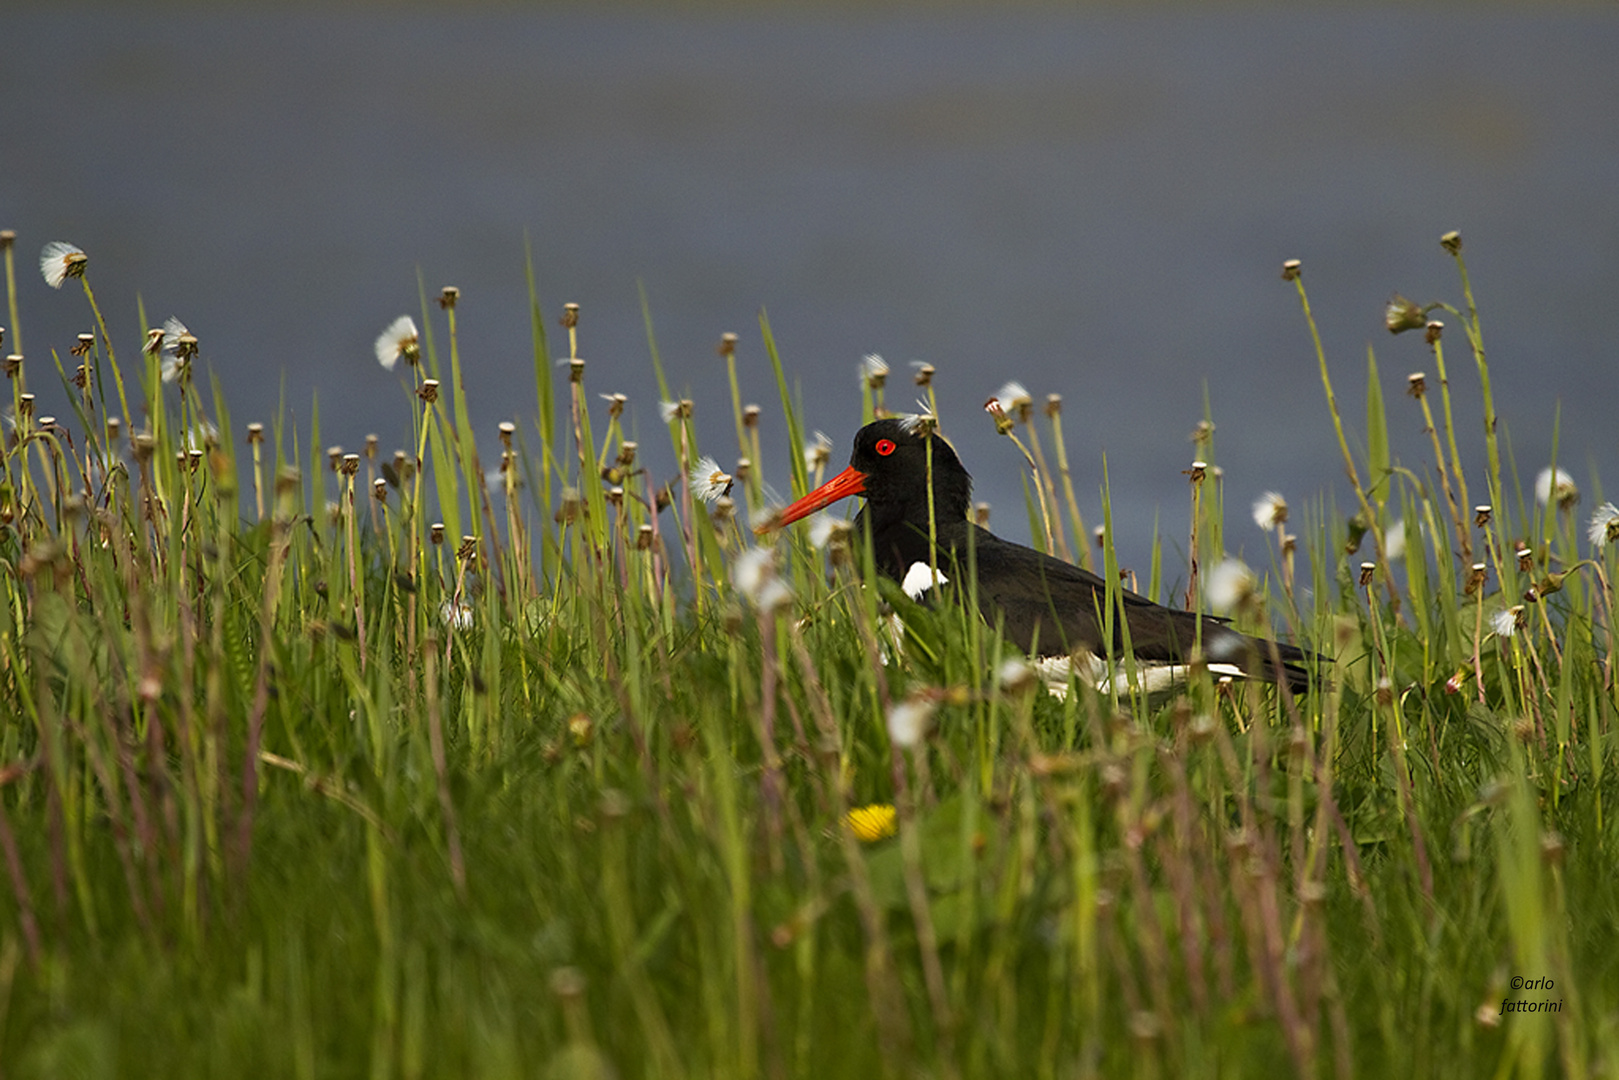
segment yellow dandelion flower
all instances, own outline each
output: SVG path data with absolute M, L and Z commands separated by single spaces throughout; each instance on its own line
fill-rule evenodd
M 895 807 L 888 804 L 872 804 L 853 809 L 844 816 L 844 824 L 857 838 L 866 843 L 870 843 L 895 835 L 897 831 L 897 820 Z

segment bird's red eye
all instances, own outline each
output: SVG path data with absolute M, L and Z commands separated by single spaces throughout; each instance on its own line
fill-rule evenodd
M 885 438 L 878 441 L 875 445 L 876 452 L 881 456 L 889 456 L 895 451 L 896 445 L 894 441 Z

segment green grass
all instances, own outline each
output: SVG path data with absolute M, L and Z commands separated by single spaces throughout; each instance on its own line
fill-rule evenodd
M 26 382 L 52 376 L 36 353 L 12 375 L 0 532 L 0 1076 L 1177 1076 L 1601 1076 L 1619 1063 L 1619 969 L 1611 550 L 1590 543 L 1577 508 L 1526 499 L 1491 425 L 1451 417 L 1445 344 L 1474 362 L 1493 419 L 1482 334 L 1458 241 L 1446 240 L 1463 299 L 1431 342 L 1436 370 L 1417 401 L 1382 391 L 1372 357 L 1364 430 L 1332 410 L 1356 500 L 1347 517 L 1318 497 L 1275 526 L 1272 570 L 1236 613 L 1249 626 L 1277 625 L 1332 658 L 1324 685 L 1297 699 L 1199 674 L 1165 700 L 1077 686 L 1061 700 L 1006 672 L 995 631 L 958 607 L 921 609 L 874 580 L 860 536 L 814 551 L 798 528 L 772 541 L 790 600 L 761 607 L 733 583 L 742 508 L 652 481 L 575 357 L 584 326 L 557 330 L 533 301 L 536 415 L 475 440 L 461 380 L 453 295 L 424 302 L 420 365 L 405 364 L 413 452 L 328 458 L 318 425 L 243 430 L 193 374 L 166 386 L 138 328 L 98 329 L 82 356 L 51 352 L 76 412 L 48 426 L 25 408 Z M 1030 452 L 1034 535 L 1089 559 L 1058 410 L 1011 409 L 1012 433 Z M 731 498 L 760 511 L 764 468 L 810 483 L 790 375 L 765 322 L 760 337 L 782 393 L 779 408 L 747 410 L 733 392 L 737 447 L 751 462 Z M 1201 575 L 1220 563 L 1224 497 L 1212 469 L 1193 478 L 1185 540 Z M 1432 460 L 1391 459 L 1385 415 L 1430 424 Z M 857 838 L 843 816 L 869 802 L 897 807 L 895 836 Z M 885 718 L 902 702 L 932 716 L 918 747 L 893 746 Z M 698 443 L 689 410 L 675 408 L 668 435 L 682 463 L 730 451 Z M 1484 433 L 1489 474 L 1466 477 L 1459 448 Z M 1503 1014 L 1502 1001 L 1559 1001 L 1560 1012 Z M 891 605 L 907 620 L 902 650 L 884 617 Z M 1141 589 L 1164 592 L 1158 552 Z M 1328 403 L 1335 373 L 1315 344 Z

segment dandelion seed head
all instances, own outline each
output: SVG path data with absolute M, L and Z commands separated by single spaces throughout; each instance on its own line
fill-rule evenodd
M 851 530 L 850 523 L 825 511 L 818 511 L 806 521 L 808 537 L 812 545 L 818 549 L 824 548 L 840 534 L 847 535 Z
M 467 630 L 472 627 L 474 619 L 474 610 L 471 605 L 464 602 L 446 601 L 440 606 L 440 617 L 444 625 L 454 630 Z
M 192 335 L 187 326 L 175 316 L 170 316 L 164 322 L 162 330 L 162 340 L 161 349 L 166 352 L 179 353 L 183 351 L 182 339 Z
M 918 401 L 919 412 L 914 414 L 903 414 L 895 418 L 899 421 L 901 429 L 908 434 L 917 435 L 925 435 L 937 428 L 937 418 L 930 411 L 925 403 Z
M 1006 382 L 995 395 L 1004 410 L 1013 410 L 1032 405 L 1032 396 L 1021 383 L 1014 380 Z
M 865 385 L 873 389 L 883 387 L 890 369 L 888 364 L 879 354 L 873 353 L 864 356 L 859 367 L 860 380 Z
M 774 549 L 766 547 L 751 547 L 742 552 L 733 563 L 731 573 L 733 583 L 739 592 L 756 608 L 762 611 L 772 611 L 791 601 L 792 589 L 777 576 Z
M 401 315 L 388 325 L 375 340 L 374 351 L 378 362 L 387 370 L 393 370 L 399 359 L 404 358 L 413 366 L 419 358 L 419 340 L 418 329 L 411 316 Z
M 60 289 L 68 276 L 76 270 L 81 275 L 87 258 L 82 250 L 71 244 L 60 241 L 51 241 L 44 245 L 40 258 L 40 268 L 45 281 L 51 288 Z
M 1611 501 L 1599 507 L 1593 514 L 1589 528 L 1588 535 L 1590 542 L 1599 550 L 1619 537 L 1619 508 Z
M 1522 605 L 1515 605 L 1492 614 L 1490 618 L 1490 625 L 1492 630 L 1498 637 L 1507 638 L 1513 637 L 1523 623 L 1523 615 L 1524 609 Z
M 813 440 L 805 445 L 803 453 L 806 466 L 812 470 L 825 466 L 830 459 L 834 445 L 831 439 L 821 431 L 814 431 Z
M 1037 669 L 1024 657 L 1010 657 L 1001 662 L 996 669 L 996 680 L 1002 690 L 1009 693 L 1016 693 L 1032 686 L 1038 675 Z
M 886 716 L 887 726 L 892 744 L 902 749 L 912 749 L 920 744 L 936 707 L 932 699 L 924 695 L 914 694 L 889 706 Z
M 1239 559 L 1227 558 L 1212 568 L 1205 579 L 1204 592 L 1211 609 L 1218 613 L 1230 612 L 1243 604 L 1253 595 L 1256 583 L 1253 573 L 1249 567 Z
M 733 476 L 722 470 L 715 459 L 705 456 L 698 461 L 689 474 L 690 487 L 693 497 L 704 503 L 711 504 L 729 493 L 733 482 Z
M 1579 501 L 1579 491 L 1572 476 L 1560 468 L 1546 467 L 1537 475 L 1535 484 L 1536 500 L 1539 505 L 1544 506 L 1554 503 L 1561 508 L 1569 508 Z
M 1267 530 L 1275 528 L 1286 522 L 1288 518 L 1288 506 L 1283 496 L 1273 491 L 1267 491 L 1253 503 L 1253 518 L 1259 527 Z
M 1406 521 L 1402 518 L 1390 523 L 1384 534 L 1384 554 L 1390 563 L 1402 560 L 1406 550 Z

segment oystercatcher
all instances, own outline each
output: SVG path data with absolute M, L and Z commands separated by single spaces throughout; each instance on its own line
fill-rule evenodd
M 929 566 L 928 448 L 931 444 L 932 494 L 938 564 L 945 578 L 965 571 L 970 548 L 976 569 L 978 604 L 987 623 L 1001 623 L 1005 638 L 1027 652 L 1044 657 L 1117 655 L 1123 648 L 1123 633 L 1116 623 L 1112 642 L 1104 645 L 1102 616 L 1106 603 L 1106 583 L 1098 574 L 997 536 L 969 520 L 971 479 L 951 444 L 915 418 L 888 417 L 866 425 L 856 435 L 849 468 L 787 507 L 761 531 L 788 524 L 849 496 L 864 495 L 866 502 L 854 521 L 857 534 L 870 529 L 877 568 L 898 582 L 918 563 Z M 1120 589 L 1132 651 L 1140 660 L 1155 664 L 1184 664 L 1190 659 L 1200 626 L 1204 656 L 1213 664 L 1268 681 L 1285 680 L 1295 691 L 1306 689 L 1315 656 L 1291 645 L 1277 643 L 1280 670 L 1272 659 L 1271 642 L 1236 632 L 1221 618 L 1165 607 L 1129 590 Z

